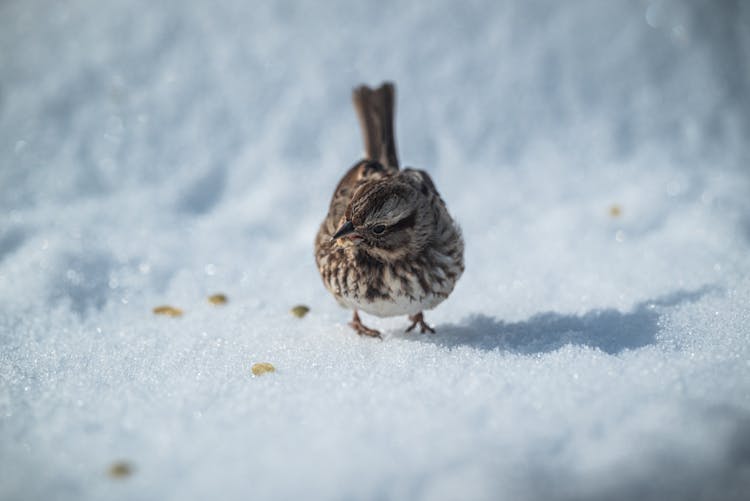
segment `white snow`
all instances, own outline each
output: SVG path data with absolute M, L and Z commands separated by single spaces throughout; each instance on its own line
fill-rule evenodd
M 745 499 L 750 489 L 750 195 L 750 7 L 746 2 L 678 1 L 274 2 L 70 1 L 12 0 L 0 3 L 0 500 L 396 499 L 400 500 Z M 312 241 L 338 178 L 362 153 L 350 96 L 353 85 L 397 81 L 399 150 L 405 164 L 428 170 L 465 233 L 467 270 L 451 297 L 427 316 L 437 335 L 404 335 L 407 318 L 363 320 L 384 332 L 384 341 L 359 338 L 345 325 L 349 317 L 324 290 L 312 259 Z M 182 318 L 157 317 L 150 310 L 163 303 L 184 309 Z M 107 472 L 117 460 L 132 464 L 132 475 L 114 479 Z M 250 368 L 256 362 L 272 362 L 277 372 L 253 378 Z M 213 307 L 205 298 L 215 292 L 227 293 L 229 304 Z M 298 303 L 312 308 L 302 320 L 288 313 Z

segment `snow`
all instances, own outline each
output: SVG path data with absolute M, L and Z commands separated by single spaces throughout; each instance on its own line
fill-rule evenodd
M 0 500 L 20 499 L 439 499 L 744 499 L 750 489 L 750 151 L 750 8 L 743 2 L 612 1 L 402 2 L 187 2 L 13 0 L 0 3 Z M 448 300 L 426 315 L 437 335 L 405 335 L 406 318 L 363 320 L 384 332 L 384 341 L 359 338 L 345 325 L 349 317 L 324 290 L 312 259 L 312 241 L 339 176 L 362 152 L 350 96 L 353 85 L 397 81 L 399 150 L 404 163 L 428 170 L 465 233 L 467 271 Z M 185 310 L 180 318 L 156 317 L 151 309 L 165 303 Z M 107 471 L 119 460 L 132 465 L 132 475 L 114 479 Z M 277 371 L 255 378 L 249 369 L 257 362 L 271 362 Z M 302 320 L 288 313 L 296 303 L 311 307 Z M 226 293 L 227 305 L 211 305 L 207 296 Z

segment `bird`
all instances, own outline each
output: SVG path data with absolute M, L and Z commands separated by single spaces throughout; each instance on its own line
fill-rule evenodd
M 395 85 L 391 82 L 385 82 L 375 89 L 362 84 L 352 91 L 352 101 L 358 117 L 364 145 L 364 158 L 356 162 L 341 179 L 335 189 L 326 215 L 315 237 L 314 252 L 317 266 L 324 284 L 341 306 L 354 311 L 350 325 L 359 335 L 382 338 L 380 331 L 363 325 L 359 311 L 380 317 L 407 315 L 411 323 L 405 332 L 409 332 L 419 326 L 421 333 L 435 333 L 435 329 L 426 323 L 423 311 L 433 309 L 450 295 L 464 270 L 464 242 L 460 228 L 448 211 L 445 203 L 428 173 L 414 168 L 400 168 L 395 137 Z

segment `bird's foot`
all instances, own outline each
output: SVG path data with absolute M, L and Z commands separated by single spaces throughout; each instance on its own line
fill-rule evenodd
M 369 328 L 363 325 L 357 311 L 355 311 L 352 320 L 349 324 L 359 335 L 377 338 L 382 339 L 381 333 L 374 329 Z
M 413 322 L 406 330 L 406 332 L 410 332 L 419 324 L 421 334 L 422 333 L 430 332 L 430 333 L 434 334 L 435 330 L 424 321 L 423 313 L 419 311 L 419 313 L 415 315 L 409 316 L 409 320 Z

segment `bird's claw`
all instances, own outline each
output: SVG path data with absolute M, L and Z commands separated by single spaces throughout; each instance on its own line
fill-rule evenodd
M 382 339 L 381 333 L 374 329 L 369 328 L 362 324 L 361 320 L 357 312 L 355 310 L 354 316 L 352 320 L 349 324 L 359 335 Z
M 409 316 L 409 320 L 413 322 L 406 330 L 406 332 L 411 332 L 419 324 L 421 334 L 428 332 L 435 334 L 435 330 L 424 321 L 423 313 L 421 312 L 415 315 Z

